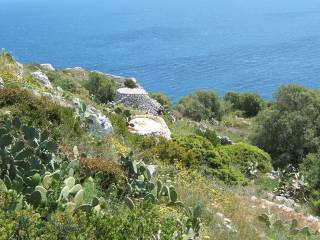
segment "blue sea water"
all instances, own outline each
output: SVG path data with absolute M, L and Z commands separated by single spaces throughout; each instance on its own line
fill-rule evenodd
M 161 91 L 167 93 L 175 101 L 180 97 L 198 89 L 212 89 L 221 94 L 231 90 L 242 91 L 254 91 L 269 99 L 282 83 L 296 83 L 315 88 L 320 88 L 320 0 L 160 0 L 0 0 L 0 48 L 4 48 L 10 52 L 21 62 L 48 62 L 59 68 L 78 66 L 107 72 L 119 75 L 136 76 L 148 91 Z

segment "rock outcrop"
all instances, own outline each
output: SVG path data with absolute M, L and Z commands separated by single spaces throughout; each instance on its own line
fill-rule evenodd
M 37 71 L 30 74 L 40 83 L 46 87 L 50 89 L 52 89 L 52 87 L 51 83 L 46 75 L 40 71 Z
M 159 103 L 155 100 L 149 97 L 148 93 L 142 88 L 138 87 L 140 88 L 120 88 L 118 89 L 116 94 L 115 101 L 117 103 L 121 103 L 125 105 L 130 107 L 134 107 L 149 114 L 157 115 L 161 114 L 164 110 L 164 109 L 160 103 Z
M 164 137 L 168 139 L 171 139 L 171 132 L 166 123 L 163 119 L 162 117 L 151 115 L 138 115 L 133 117 L 129 123 L 129 131 L 132 133 L 140 135 L 149 136 L 160 136 Z

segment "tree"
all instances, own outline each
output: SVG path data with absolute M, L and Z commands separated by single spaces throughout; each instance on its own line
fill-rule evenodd
M 257 117 L 256 123 L 255 132 L 251 139 L 253 143 L 271 154 L 273 161 L 275 167 L 283 167 L 289 164 L 293 164 L 295 167 L 299 165 L 307 154 L 316 152 L 320 142 L 320 94 L 318 91 L 310 90 L 300 86 L 294 85 L 285 85 L 275 94 L 276 102 L 273 107 L 273 108 L 264 112 Z

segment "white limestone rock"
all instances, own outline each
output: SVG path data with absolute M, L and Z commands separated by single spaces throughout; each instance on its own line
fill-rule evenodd
M 76 108 L 80 109 L 82 106 L 80 99 L 76 97 L 76 98 L 73 99 L 72 102 L 75 108 Z
M 133 117 L 131 121 L 129 123 L 129 131 L 132 133 L 140 135 L 151 136 L 161 136 L 166 138 L 167 139 L 171 139 L 171 132 L 166 123 L 161 117 L 152 115 L 138 115 L 134 117 Z
M 44 64 L 40 64 L 40 65 L 44 70 L 51 71 L 55 71 L 55 69 L 52 64 L 46 63 Z
M 30 74 L 42 84 L 46 87 L 52 89 L 52 87 L 51 83 L 46 75 L 40 71 L 37 71 Z
M 65 68 L 66 71 L 86 71 L 81 67 L 73 67 L 71 68 Z
M 87 118 L 89 119 L 89 131 L 92 135 L 100 137 L 104 137 L 112 133 L 113 131 L 112 125 L 111 124 L 108 118 L 105 116 L 98 110 L 92 106 L 88 104 L 87 108 L 86 113 L 85 112 Z
M 0 89 L 1 91 L 4 87 L 4 82 L 2 78 L 0 76 Z

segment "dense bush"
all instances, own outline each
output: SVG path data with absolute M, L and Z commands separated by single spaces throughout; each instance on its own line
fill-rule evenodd
M 208 151 L 213 150 L 214 146 L 212 142 L 206 138 L 199 135 L 191 135 L 189 136 L 175 137 L 175 141 L 180 145 L 187 149 L 189 149 L 194 153 L 197 158 L 199 163 L 202 162 L 202 163 L 207 161 L 208 156 L 207 155 Z
M 133 88 L 131 89 L 136 88 L 138 87 L 137 82 L 132 79 L 126 79 L 124 83 L 125 87 L 129 88 Z
M 161 139 L 156 145 L 152 147 L 150 153 L 160 159 L 161 161 L 169 163 L 174 163 L 178 161 L 182 162 L 185 166 L 189 167 L 196 166 L 196 165 L 198 161 L 197 155 L 192 150 L 185 147 L 177 143 L 170 140 Z
M 168 96 L 163 93 L 151 93 L 150 96 L 152 98 L 159 102 L 161 105 L 167 109 L 171 109 L 173 105 L 171 100 Z
M 253 117 L 257 115 L 264 108 L 265 104 L 264 100 L 258 95 L 254 93 L 243 93 L 229 92 L 225 94 L 224 99 L 226 101 L 231 103 L 233 111 L 234 110 L 238 110 L 243 111 L 244 115 L 247 117 Z
M 206 120 L 211 119 L 216 119 L 220 120 L 223 114 L 222 105 L 218 95 L 211 91 L 199 91 L 192 94 L 181 98 L 176 107 L 179 112 L 184 116 L 196 121 Z
M 117 87 L 115 81 L 111 78 L 105 75 L 95 72 L 93 72 L 89 74 L 89 79 L 86 85 L 86 87 L 89 92 L 96 97 L 96 99 L 102 103 L 106 103 L 111 101 L 114 99 L 116 92 Z
M 247 184 L 247 177 L 252 177 L 252 174 L 259 172 L 265 173 L 271 171 L 271 159 L 269 155 L 262 150 L 256 147 L 247 144 L 241 143 L 226 146 L 218 145 L 217 141 L 211 141 L 206 138 L 199 135 L 190 135 L 192 136 L 175 137 L 175 140 L 179 145 L 192 152 L 198 164 L 202 164 L 208 166 L 205 172 L 212 174 L 226 183 L 235 184 Z
M 272 170 L 271 157 L 267 153 L 260 149 L 251 145 L 243 143 L 238 143 L 232 145 L 220 146 L 215 149 L 216 154 L 214 162 L 224 162 L 232 165 L 240 169 L 242 173 L 246 173 L 246 171 L 253 165 L 251 164 L 256 164 L 256 169 L 263 173 L 268 172 Z
M 310 90 L 300 86 L 294 85 L 284 85 L 276 95 L 276 101 L 272 109 L 264 112 L 257 117 L 255 132 L 252 138 L 252 142 L 259 147 L 271 154 L 273 161 L 275 167 L 283 167 L 289 164 L 296 166 L 302 162 L 302 160 L 307 154 L 316 152 L 319 145 L 320 129 L 320 117 L 320 94 L 318 91 Z

